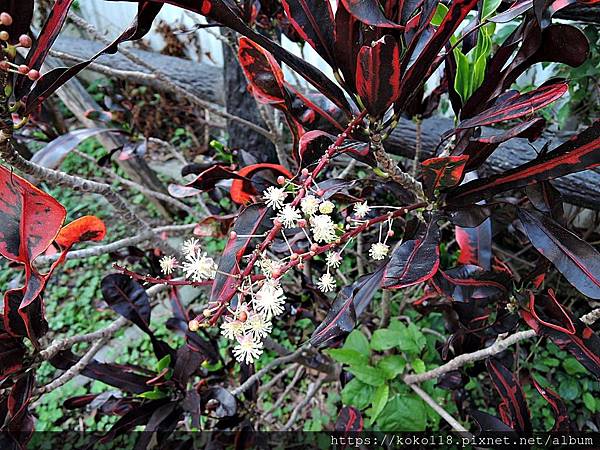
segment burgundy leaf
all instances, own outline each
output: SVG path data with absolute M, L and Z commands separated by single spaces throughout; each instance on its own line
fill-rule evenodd
M 355 71 L 358 52 L 361 46 L 360 22 L 353 16 L 349 13 L 345 7 L 338 5 L 335 15 L 335 22 L 334 33 L 335 41 L 334 45 L 335 51 L 336 64 L 342 72 L 347 86 L 355 86 Z
M 230 195 L 232 200 L 237 203 L 243 205 L 251 201 L 253 196 L 258 195 L 255 185 L 252 180 L 252 177 L 259 172 L 266 171 L 272 172 L 275 176 L 282 175 L 288 179 L 294 178 L 293 176 L 286 168 L 279 164 L 262 163 L 248 165 L 242 168 L 237 171 L 237 175 L 242 179 L 235 178 L 232 182 L 230 189 Z
M 330 2 L 321 0 L 282 0 L 282 4 L 290 23 L 294 28 L 296 32 L 328 62 L 333 65 L 335 60 L 333 53 L 334 35 L 334 17 Z
M 530 415 L 524 393 L 518 379 L 506 367 L 496 360 L 490 357 L 486 361 L 487 368 L 495 388 L 507 409 L 512 423 L 507 423 L 510 427 L 520 433 L 532 432 L 532 428 L 530 419 Z
M 375 116 L 383 114 L 392 103 L 396 100 L 400 93 L 400 49 L 395 39 L 390 35 L 386 35 L 370 45 L 363 46 L 359 51 L 356 72 L 356 88 L 368 111 Z
M 509 9 L 488 19 L 492 22 L 499 23 L 504 23 L 509 22 L 517 17 L 522 14 L 526 12 L 533 7 L 533 0 L 519 0 L 514 2 Z
M 548 290 L 547 294 L 536 296 L 530 293 L 530 312 L 523 311 L 522 315 L 527 324 L 540 336 L 548 337 L 560 348 L 569 352 L 596 377 L 600 379 L 600 337 L 580 320 L 573 317 L 557 300 L 552 290 Z
M 496 417 L 484 412 L 476 410 L 470 410 L 469 413 L 477 423 L 482 433 L 491 432 L 514 433 L 514 430 L 507 425 Z
M 572 285 L 589 298 L 600 299 L 600 253 L 588 243 L 584 241 L 549 217 L 542 213 L 534 210 L 530 211 L 519 208 L 519 217 L 525 229 L 527 235 L 533 246 L 555 266 Z
M 201 408 L 205 411 L 217 417 L 217 418 L 230 417 L 235 415 L 237 411 L 237 402 L 234 396 L 227 390 L 221 387 L 212 387 L 201 392 Z
M 564 220 L 564 215 L 563 200 L 561 194 L 553 185 L 550 181 L 546 181 L 526 186 L 525 192 L 532 205 L 538 210 L 551 216 L 553 219 L 562 224 Z
M 396 247 L 391 254 L 391 258 L 386 268 L 382 284 L 382 287 L 386 289 L 397 289 L 406 287 L 426 281 L 435 275 L 439 267 L 440 261 L 440 254 L 439 247 L 440 233 L 436 218 L 433 217 L 418 238 L 406 241 Z
M 328 345 L 341 336 L 350 332 L 354 327 L 357 319 L 367 306 L 380 286 L 381 280 L 383 276 L 386 264 L 382 264 L 377 271 L 361 277 L 353 283 L 341 289 L 322 323 L 317 328 L 313 333 L 310 340 L 312 346 L 317 346 Z
M 359 410 L 351 406 L 344 406 L 340 411 L 338 415 L 335 425 L 335 431 L 344 433 L 353 432 L 358 432 L 362 431 L 364 425 L 362 416 Z
M 365 24 L 376 27 L 385 28 L 398 28 L 402 30 L 403 26 L 392 21 L 385 17 L 378 0 L 343 0 L 341 2 L 350 14 Z M 337 8 L 341 7 L 339 4 Z
M 507 297 L 508 290 L 507 288 L 508 280 L 498 273 L 487 271 L 478 266 L 472 265 L 465 265 L 439 272 L 434 279 L 436 287 L 455 302 L 469 302 L 476 301 L 480 303 L 484 300 L 490 299 L 495 300 Z
M 9 419 L 3 427 L 3 431 L 6 430 L 16 442 L 20 443 L 19 448 L 27 448 L 27 443 L 31 438 L 34 431 L 34 421 L 33 416 L 29 410 L 29 406 L 35 383 L 35 371 L 31 370 L 17 379 L 12 387 L 8 396 L 7 406 Z
M 498 123 L 516 119 L 530 114 L 550 104 L 565 94 L 568 90 L 568 84 L 563 82 L 546 85 L 525 94 L 521 94 L 511 97 L 505 101 L 493 106 L 474 117 L 461 121 L 456 129 L 463 129 L 470 128 Z
M 552 408 L 555 418 L 555 423 L 551 432 L 557 432 L 568 433 L 571 429 L 567 408 L 562 398 L 554 391 L 548 388 L 543 388 L 532 375 L 531 379 L 532 383 L 536 389 L 544 398 Z
M 257 99 L 263 103 L 281 103 L 285 101 L 286 96 L 284 86 L 284 76 L 280 66 L 270 53 L 251 40 L 245 37 L 239 37 L 238 60 L 249 82 L 253 94 Z
M 26 352 L 26 348 L 21 339 L 14 337 L 0 330 L 0 383 L 7 377 L 21 370 L 23 363 L 23 358 Z
M 448 202 L 457 205 L 467 205 L 484 198 L 488 198 L 497 193 L 526 186 L 534 183 L 559 177 L 591 168 L 600 165 L 600 120 L 593 125 L 562 145 L 530 162 L 494 176 L 475 180 L 458 187 Z

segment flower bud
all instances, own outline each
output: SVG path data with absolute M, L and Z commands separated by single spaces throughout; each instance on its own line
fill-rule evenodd
M 241 311 L 238 317 L 238 320 L 241 322 L 246 322 L 248 315 L 246 311 Z
M 192 320 L 188 323 L 188 327 L 190 331 L 194 332 L 198 331 L 200 327 L 200 324 L 196 319 Z
M 302 176 L 306 177 L 307 176 L 309 175 L 309 170 L 307 168 L 303 168 L 301 172 Z
M 277 177 L 277 183 L 280 185 L 284 185 L 285 183 L 285 177 L 280 175 L 280 176 Z
M 232 240 L 237 238 L 237 232 L 233 231 L 231 231 L 229 235 L 230 239 L 232 239 Z
M 24 34 L 19 37 L 19 43 L 22 47 L 26 48 L 30 48 L 32 45 L 32 41 L 31 37 L 25 34 Z
M 32 81 L 34 81 L 40 78 L 40 73 L 38 70 L 32 69 L 27 73 L 27 77 Z
M 2 12 L 0 15 L 0 23 L 3 25 L 8 26 L 12 25 L 13 21 L 13 20 L 12 16 L 8 13 L 6 12 Z
M 313 243 L 312 245 L 311 243 L 310 251 L 315 252 L 319 247 L 319 245 L 315 243 Z
M 394 236 L 394 232 L 393 230 L 389 230 L 387 233 L 388 238 L 389 237 L 393 237 Z
M 20 65 L 18 69 L 18 72 L 24 75 L 26 75 L 30 70 L 30 68 L 26 65 L 22 64 L 24 65 Z
M 0 34 L 0 40 L 3 41 L 8 41 L 9 37 L 10 37 L 8 32 L 6 31 L 1 31 Z
M 299 219 L 297 223 L 298 227 L 303 228 L 305 228 L 307 225 L 307 221 L 304 219 Z

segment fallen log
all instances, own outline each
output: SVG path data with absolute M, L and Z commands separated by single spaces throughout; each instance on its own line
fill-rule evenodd
M 211 64 L 195 62 L 134 49 L 136 54 L 182 85 L 187 87 L 202 98 L 218 105 L 224 105 L 223 73 L 220 68 Z M 556 180 L 555 185 L 562 193 L 566 201 L 574 205 L 596 210 L 600 210 L 600 197 L 597 193 L 600 187 L 600 173 L 595 170 L 589 170 Z M 483 175 L 498 173 L 525 163 L 536 156 L 535 150 L 526 139 L 513 139 L 499 148 L 487 161 L 482 170 Z M 148 69 L 136 66 L 120 54 L 101 56 L 90 69 L 109 76 L 115 76 L 150 85 L 159 90 L 163 89 L 159 81 L 154 79 Z M 386 142 L 386 147 L 390 153 L 410 158 L 414 157 L 416 145 L 416 126 L 411 120 L 401 119 L 397 127 Z M 59 52 L 62 60 L 73 63 L 87 58 L 100 49 L 100 44 L 80 39 L 61 37 L 53 47 Z M 422 121 L 422 158 L 432 157 L 443 133 L 452 127 L 451 119 L 435 117 Z M 539 149 L 548 139 L 556 144 L 568 138 L 549 135 L 534 146 Z M 134 78 L 134 72 L 144 75 Z

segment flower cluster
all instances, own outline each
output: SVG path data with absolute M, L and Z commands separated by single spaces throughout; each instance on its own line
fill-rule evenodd
M 181 268 L 186 279 L 195 282 L 201 282 L 215 277 L 217 269 L 217 266 L 214 260 L 206 255 L 201 249 L 199 242 L 196 238 L 190 238 L 182 244 L 181 251 L 184 256 L 184 261 L 180 264 L 175 257 L 168 255 L 162 257 L 160 261 L 160 266 L 164 275 L 168 276 L 172 275 L 177 268 Z

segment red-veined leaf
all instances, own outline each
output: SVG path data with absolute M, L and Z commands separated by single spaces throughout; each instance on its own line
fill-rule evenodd
M 536 389 L 548 403 L 551 407 L 554 413 L 555 421 L 552 431 L 555 432 L 560 432 L 567 433 L 571 430 L 567 407 L 566 406 L 563 400 L 557 393 L 550 389 L 542 387 L 536 379 L 532 375 L 531 379 L 532 383 Z
M 421 163 L 423 180 L 428 193 L 431 195 L 435 190 L 453 187 L 457 185 L 462 179 L 464 169 L 469 157 L 465 155 L 459 156 L 452 156 L 431 158 L 426 160 Z
M 363 419 L 361 414 L 359 410 L 351 406 L 344 406 L 340 411 L 337 419 L 335 425 L 335 431 L 344 433 L 353 432 L 359 432 L 363 430 Z
M 474 264 L 479 266 L 486 270 L 490 270 L 491 266 L 492 250 L 492 233 L 491 220 L 488 218 L 478 225 L 474 227 L 465 227 L 455 226 L 455 237 L 460 249 L 460 255 L 458 261 L 459 264 Z
M 496 390 L 502 399 L 502 403 L 507 408 L 511 422 L 506 424 L 520 433 L 532 432 L 532 428 L 529 411 L 527 405 L 526 399 L 519 381 L 503 364 L 492 358 L 486 359 L 486 365 L 492 381 Z
M 580 320 L 573 317 L 557 300 L 553 293 L 550 289 L 546 295 L 535 296 L 530 293 L 530 312 L 522 311 L 521 314 L 526 323 L 540 336 L 548 337 L 560 348 L 570 353 L 596 377 L 600 379 L 600 337 Z
M 243 205 L 248 203 L 257 192 L 251 180 L 252 176 L 258 172 L 267 170 L 272 172 L 276 175 L 282 175 L 289 179 L 293 178 L 293 176 L 286 168 L 279 164 L 263 163 L 248 165 L 237 171 L 237 174 L 241 177 L 245 177 L 242 179 L 233 179 L 230 189 L 230 195 L 232 200 L 237 203 Z
M 400 93 L 400 49 L 395 39 L 390 34 L 385 36 L 368 46 L 362 46 L 358 54 L 356 70 L 356 88 L 368 111 L 375 116 L 382 115 L 396 99 Z
M 470 128 L 498 123 L 516 119 L 530 114 L 550 104 L 565 94 L 568 90 L 568 84 L 563 82 L 546 85 L 528 93 L 512 96 L 507 100 L 493 106 L 474 117 L 461 121 L 456 129 L 463 129 Z
M 3 431 L 7 431 L 15 441 L 20 444 L 18 448 L 27 448 L 27 443 L 30 439 L 34 431 L 34 420 L 33 416 L 29 410 L 29 406 L 35 385 L 35 370 L 30 370 L 16 380 L 9 393 L 7 403 L 7 423 L 4 424 Z
M 480 303 L 484 300 L 499 300 L 507 297 L 509 280 L 504 276 L 498 273 L 487 271 L 476 265 L 463 265 L 443 271 L 439 271 L 433 280 L 437 289 L 456 302 L 466 303 L 476 301 Z
M 440 234 L 437 219 L 433 217 L 418 238 L 406 241 L 396 247 L 393 251 L 389 262 L 386 268 L 382 284 L 382 287 L 386 289 L 397 289 L 406 287 L 426 281 L 435 275 L 439 267 L 440 261 L 440 255 L 439 246 Z
M 588 243 L 584 241 L 549 217 L 539 211 L 519 209 L 518 214 L 527 235 L 533 246 L 557 268 L 569 282 L 583 294 L 591 298 L 600 299 L 600 253 Z
M 282 4 L 290 23 L 303 40 L 313 47 L 327 62 L 333 65 L 335 61 L 333 53 L 334 33 L 334 17 L 330 2 L 322 0 L 282 0 Z
M 555 149 L 532 161 L 497 175 L 485 178 L 474 180 L 459 187 L 448 200 L 451 204 L 460 205 L 465 205 L 473 203 L 483 198 L 488 198 L 497 193 L 526 186 L 537 182 L 556 178 L 588 169 L 600 165 L 600 122 L 597 122 L 570 140 L 564 143 Z
M 385 15 L 378 0 L 342 0 L 341 2 L 350 14 L 365 24 L 376 27 L 383 28 L 396 28 L 401 29 L 405 27 L 392 21 L 385 17 Z
M 316 346 L 325 346 L 333 342 L 341 336 L 350 332 L 356 326 L 356 320 L 368 305 L 375 293 L 379 289 L 386 265 L 384 262 L 375 272 L 361 277 L 353 283 L 341 289 L 322 323 L 317 328 L 313 333 L 310 339 L 311 345 Z
M 335 14 L 335 20 L 334 33 L 335 41 L 334 45 L 335 51 L 336 65 L 340 68 L 347 86 L 355 86 L 355 71 L 358 52 L 361 46 L 361 32 L 360 34 L 361 25 L 359 21 L 347 11 L 348 10 L 339 4 Z
M 243 70 L 250 84 L 253 93 L 260 102 L 267 103 L 281 103 L 285 102 L 286 96 L 284 88 L 284 76 L 280 66 L 271 54 L 250 39 L 242 36 L 239 40 L 238 59 Z

